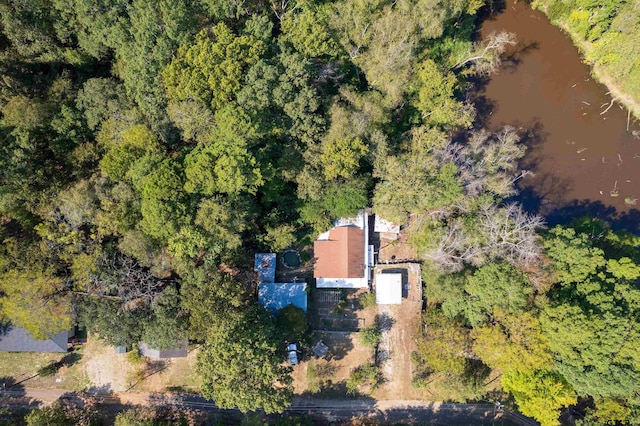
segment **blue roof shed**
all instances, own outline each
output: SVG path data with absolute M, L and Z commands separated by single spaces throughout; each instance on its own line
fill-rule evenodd
M 307 312 L 307 302 L 306 283 L 264 283 L 259 285 L 258 294 L 258 302 L 274 314 L 281 309 L 291 304 Z
M 254 270 L 259 272 L 259 283 L 274 283 L 275 279 L 276 263 L 276 253 L 256 253 L 255 256 Z

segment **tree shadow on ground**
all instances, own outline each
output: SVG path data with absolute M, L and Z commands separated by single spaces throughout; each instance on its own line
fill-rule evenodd
M 344 332 L 344 335 L 336 336 L 332 336 L 328 338 L 323 338 L 324 343 L 330 348 L 325 355 L 324 358 L 330 361 L 337 361 L 343 359 L 354 347 L 351 336 Z
M 87 393 L 95 395 L 108 395 L 113 393 L 113 389 L 112 389 L 110 384 L 104 384 L 106 385 L 98 386 L 92 386 L 87 389 Z M 69 393 L 72 394 L 74 393 Z
M 59 370 L 63 367 L 69 368 L 78 362 L 82 358 L 82 354 L 75 352 L 70 352 L 63 356 L 60 360 L 52 362 L 42 367 L 38 371 L 38 375 L 42 377 L 50 377 L 58 373 Z
M 130 391 L 135 387 L 151 376 L 158 374 L 168 369 L 171 364 L 171 360 L 149 360 L 135 375 L 135 379 L 131 385 L 125 391 Z
M 20 382 L 16 382 L 15 378 L 8 376 L 2 376 L 0 379 L 0 397 L 20 397 L 25 395 L 25 387 Z
M 304 399 L 306 397 L 326 399 L 333 399 L 358 401 L 363 406 L 371 405 L 373 407 L 377 400 L 366 394 L 355 392 L 349 392 L 345 381 L 335 382 L 331 380 L 327 380 L 322 383 L 320 391 L 315 393 L 308 391 L 303 392 L 300 397 Z
M 395 323 L 395 319 L 390 316 L 386 313 L 383 313 L 376 316 L 376 324 L 378 328 L 379 328 L 381 332 L 386 332 L 390 330 L 393 326 Z

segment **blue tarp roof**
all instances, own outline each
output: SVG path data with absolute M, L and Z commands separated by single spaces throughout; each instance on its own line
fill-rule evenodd
M 258 296 L 259 303 L 273 313 L 291 304 L 302 309 L 307 312 L 307 302 L 306 283 L 264 283 L 259 285 Z
M 256 253 L 255 256 L 254 270 L 259 272 L 259 283 L 272 283 L 275 281 L 276 259 L 276 253 Z

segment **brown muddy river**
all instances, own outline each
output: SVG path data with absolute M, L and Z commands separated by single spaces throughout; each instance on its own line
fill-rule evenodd
M 596 82 L 569 37 L 550 24 L 544 13 L 533 10 L 521 1 L 516 4 L 508 0 L 502 13 L 485 21 L 482 28 L 483 37 L 493 31 L 505 30 L 516 34 L 519 44 L 510 52 L 501 70 L 483 88 L 489 128 L 496 129 L 508 123 L 520 129 L 528 146 L 528 150 L 522 166 L 536 175 L 521 179 L 521 200 L 528 210 L 546 216 L 550 223 L 563 222 L 573 216 L 588 212 L 614 221 L 618 225 L 637 232 L 640 228 L 640 160 L 640 137 L 640 124 L 632 118 L 627 131 L 628 111 L 615 102 L 609 109 L 611 98 L 606 87 Z

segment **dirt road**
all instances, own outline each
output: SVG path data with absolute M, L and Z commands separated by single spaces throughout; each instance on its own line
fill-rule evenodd
M 460 425 L 535 425 L 535 423 L 512 413 L 501 410 L 490 404 L 459 404 L 405 400 L 397 400 L 377 401 L 373 399 L 336 400 L 296 397 L 287 413 L 305 413 L 331 421 L 336 420 L 364 417 L 383 423 L 410 423 Z M 158 394 L 136 392 L 138 393 L 119 393 L 99 395 L 102 404 L 119 406 L 132 405 L 147 405 L 157 403 L 187 407 L 213 413 L 221 412 L 240 417 L 240 413 L 234 410 L 222 410 L 212 402 L 196 395 Z M 46 405 L 52 403 L 62 397 L 73 398 L 74 394 L 59 390 L 24 389 L 16 391 L 7 390 L 0 392 L 0 398 L 21 396 L 28 399 L 34 399 Z M 508 419 L 514 417 L 520 420 L 515 422 Z

